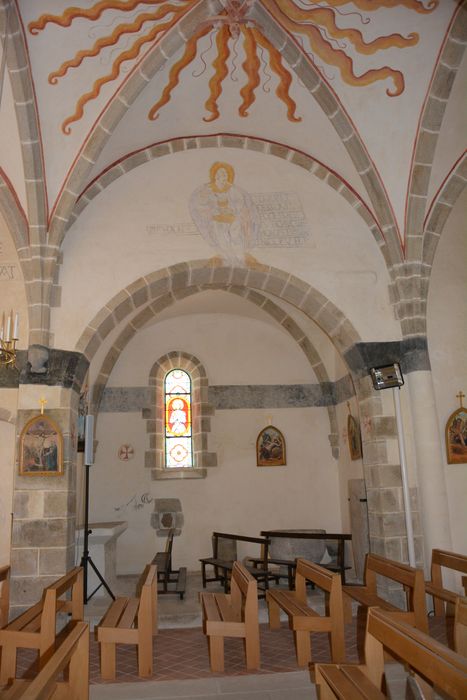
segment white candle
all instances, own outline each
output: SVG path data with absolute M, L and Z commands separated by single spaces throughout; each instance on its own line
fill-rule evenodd
M 18 339 L 18 335 L 19 317 L 19 313 L 16 313 L 15 316 L 13 334 L 13 339 L 19 340 Z
M 3 340 L 4 332 L 5 318 L 5 314 L 3 311 L 2 317 L 2 321 L 0 329 L 0 340 Z
M 5 340 L 8 342 L 10 340 L 11 322 L 11 315 L 8 315 L 7 317 L 6 330 L 6 335 Z

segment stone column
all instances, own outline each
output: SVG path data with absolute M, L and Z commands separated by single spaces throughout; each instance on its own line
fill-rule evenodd
M 363 462 L 368 505 L 370 551 L 390 559 L 407 563 L 408 559 L 407 537 L 400 462 L 399 457 L 397 428 L 392 390 L 375 391 L 368 375 L 359 380 L 356 386 L 359 403 L 362 432 Z M 417 565 L 421 565 L 423 561 L 422 537 L 418 507 L 417 489 L 414 483 L 414 470 L 411 470 L 410 479 L 411 486 L 410 491 L 416 557 Z M 392 587 L 386 582 L 387 588 L 386 592 L 395 603 L 403 604 L 404 592 L 397 586 Z
M 57 386 L 51 387 L 40 385 L 20 385 L 16 430 L 17 451 L 13 499 L 13 525 L 11 549 L 11 616 L 15 615 L 39 600 L 43 589 L 75 565 L 76 467 L 76 445 L 75 432 L 77 399 L 72 390 Z M 39 400 L 43 396 L 47 401 L 45 414 L 55 421 L 63 434 L 63 474 L 58 476 L 19 475 L 20 450 L 19 439 L 23 428 L 30 419 L 40 413 Z
M 439 433 L 439 427 L 431 371 L 415 371 L 408 374 L 405 378 L 408 385 L 413 423 L 414 442 L 417 460 L 418 483 L 420 498 L 420 506 L 425 548 L 425 557 L 427 564 L 431 559 L 431 551 L 434 547 L 450 550 L 452 546 L 448 507 L 448 501 L 444 470 L 445 459 Z

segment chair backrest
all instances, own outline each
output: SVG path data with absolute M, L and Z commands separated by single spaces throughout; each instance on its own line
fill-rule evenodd
M 306 585 L 306 580 L 310 581 L 322 590 L 329 594 L 329 605 L 332 613 L 343 614 L 342 593 L 341 577 L 339 573 L 332 572 L 313 562 L 310 562 L 304 559 L 297 559 L 297 563 L 295 579 L 295 589 L 298 599 L 305 604 L 307 600 Z
M 383 649 L 387 649 L 394 655 L 400 658 L 418 673 L 453 698 L 459 700 L 465 699 L 465 691 L 467 687 L 467 663 L 466 659 L 421 631 L 392 617 L 390 613 L 385 612 L 376 607 L 368 609 L 367 634 L 365 645 L 365 658 L 368 674 L 373 682 L 378 686 L 381 675 L 381 667 L 384 667 Z M 375 660 L 379 654 L 379 662 Z
M 299 557 L 317 563 L 321 561 L 326 551 L 326 543 L 325 539 L 320 539 L 301 537 L 293 537 L 295 531 L 298 534 L 326 534 L 326 529 L 310 529 L 308 530 L 295 530 L 287 531 L 287 536 L 270 536 L 270 555 L 272 559 L 293 560 Z
M 224 537 L 217 537 L 213 535 L 213 553 L 216 558 L 221 560 L 228 561 L 236 561 L 237 557 L 237 542 L 235 539 L 231 539 Z M 214 542 L 215 538 L 216 542 Z

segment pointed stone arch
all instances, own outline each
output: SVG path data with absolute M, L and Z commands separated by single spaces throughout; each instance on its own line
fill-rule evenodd
M 267 38 L 279 47 L 286 61 L 308 89 L 312 98 L 316 100 L 329 119 L 351 158 L 372 202 L 382 234 L 380 247 L 388 268 L 402 260 L 402 250 L 395 218 L 377 170 L 371 160 L 360 136 L 353 125 L 339 100 L 295 41 L 276 21 L 261 4 L 257 3 L 252 10 L 252 17 L 259 25 Z M 222 9 L 221 3 L 216 0 L 202 1 L 187 13 L 155 46 L 152 52 L 143 59 L 114 97 L 108 107 L 97 122 L 69 175 L 52 217 L 50 228 L 50 242 L 56 246 L 60 246 L 77 199 L 95 162 L 124 114 L 155 74 L 194 32 L 200 23 Z
M 415 143 L 409 183 L 406 220 L 407 242 L 407 260 L 417 262 L 420 258 L 420 239 L 423 235 L 424 228 L 423 224 L 426 212 L 428 191 L 434 158 L 448 100 L 467 45 L 467 6 L 464 2 L 456 9 L 437 61 L 423 107 Z

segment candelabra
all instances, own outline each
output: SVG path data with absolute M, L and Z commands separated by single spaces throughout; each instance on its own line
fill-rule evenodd
M 16 344 L 18 340 L 18 335 L 19 315 L 17 312 L 14 316 L 12 311 L 6 316 L 3 312 L 2 321 L 0 328 L 0 366 L 3 365 L 12 367 L 16 367 Z

